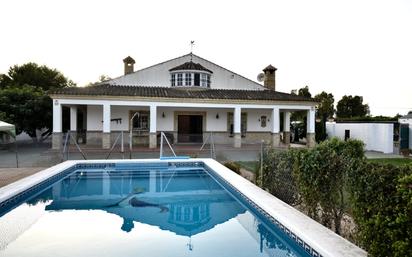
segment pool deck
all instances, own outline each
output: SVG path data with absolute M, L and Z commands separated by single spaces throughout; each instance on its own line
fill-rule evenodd
M 42 170 L 47 169 L 43 167 L 36 167 L 34 168 L 0 168 L 0 188 L 4 186 L 12 183 L 26 177 L 34 174 Z

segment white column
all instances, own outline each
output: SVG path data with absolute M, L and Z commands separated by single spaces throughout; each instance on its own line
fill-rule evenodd
M 280 131 L 280 116 L 279 107 L 274 107 L 272 111 L 272 115 L 271 120 L 272 128 L 271 132 L 274 133 L 279 133 Z
M 57 101 L 59 100 L 54 100 L 53 107 L 53 132 L 56 133 L 61 133 L 62 131 L 62 109 L 61 104 Z
M 289 112 L 284 112 L 284 120 L 283 124 L 284 124 L 283 128 L 284 126 L 283 131 L 286 132 L 290 132 L 290 117 L 291 113 Z
M 234 131 L 232 131 L 236 134 L 237 133 L 241 133 L 241 109 L 240 107 L 236 107 L 234 110 L 233 120 L 234 124 Z
M 150 108 L 150 133 L 156 133 L 157 131 L 157 106 L 155 105 L 151 105 Z
M 73 131 L 77 131 L 77 106 L 71 106 L 70 109 L 70 130 Z
M 308 110 L 307 117 L 307 133 L 315 133 L 315 109 L 313 108 L 310 110 Z
M 103 107 L 103 133 L 110 133 L 111 131 L 110 125 L 111 115 L 111 108 L 110 104 L 104 104 Z

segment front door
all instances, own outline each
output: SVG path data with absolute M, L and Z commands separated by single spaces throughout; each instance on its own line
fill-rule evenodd
M 203 117 L 200 115 L 178 115 L 178 143 L 199 143 L 203 142 Z

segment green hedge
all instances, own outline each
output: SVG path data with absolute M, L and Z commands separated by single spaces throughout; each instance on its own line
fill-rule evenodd
M 345 142 L 335 138 L 323 142 L 312 149 L 305 149 L 284 151 L 268 150 L 264 153 L 263 176 L 258 179 L 264 188 L 280 199 L 291 205 L 299 205 L 300 209 L 306 210 L 307 214 L 339 234 L 341 230 L 342 217 L 346 213 L 353 217 L 357 226 L 357 231 L 355 237 L 357 243 L 368 251 L 371 256 L 412 256 L 412 165 L 397 166 L 385 164 L 367 162 L 364 156 L 363 143 L 356 140 L 349 140 Z
M 360 244 L 373 256 L 412 256 L 412 166 L 408 165 L 402 166 L 397 166 L 389 164 L 369 163 L 365 163 L 357 169 L 353 170 L 349 177 L 353 210 L 352 214 L 358 227 L 358 239 Z

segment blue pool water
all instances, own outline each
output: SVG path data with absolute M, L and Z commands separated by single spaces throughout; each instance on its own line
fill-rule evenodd
M 273 224 L 262 220 L 258 213 L 247 205 L 245 200 L 228 189 L 223 187 L 220 178 L 201 167 L 193 167 L 163 165 L 141 166 L 119 165 L 115 167 L 98 169 L 80 168 L 72 171 L 65 177 L 42 187 L 34 194 L 25 196 L 15 201 L 14 205 L 4 205 L 0 211 L 0 256 L 153 256 L 231 256 L 235 257 L 274 256 L 309 256 L 304 250 L 289 238 Z

